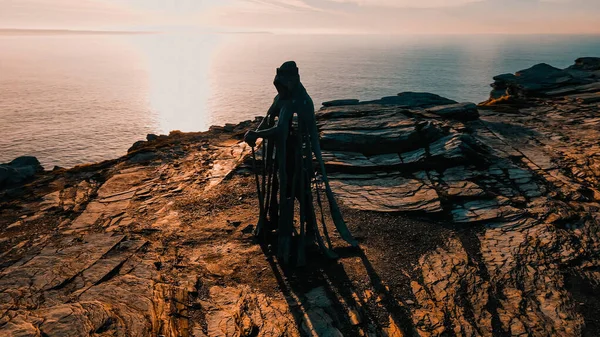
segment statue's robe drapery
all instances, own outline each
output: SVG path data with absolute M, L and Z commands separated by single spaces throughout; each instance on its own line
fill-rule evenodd
M 299 80 L 297 73 L 290 75 L 284 68 L 289 62 L 281 67 L 274 82 L 279 92 L 257 132 L 259 137 L 263 138 L 262 146 L 263 162 L 263 179 L 259 185 L 261 208 L 260 220 L 255 232 L 259 237 L 268 238 L 270 233 L 275 231 L 277 236 L 277 256 L 285 263 L 289 263 L 292 255 L 296 256 L 298 266 L 305 263 L 305 246 L 316 243 L 323 253 L 332 258 L 336 256 L 332 250 L 321 203 L 320 186 L 324 187 L 331 217 L 340 236 L 354 247 L 357 243 L 346 226 L 329 184 L 320 148 L 313 104 L 312 100 Z M 299 227 L 295 228 L 294 223 L 295 203 L 299 203 Z M 313 164 L 313 155 L 316 160 L 316 168 Z M 292 251 L 292 247 L 296 247 L 296 251 Z

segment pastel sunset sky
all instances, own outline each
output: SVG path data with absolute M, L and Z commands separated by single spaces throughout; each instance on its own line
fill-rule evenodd
M 586 34 L 600 34 L 600 0 L 0 0 L 0 28 L 124 30 L 158 30 L 162 31 L 196 29 L 207 31 L 265 31 L 277 33 L 358 33 L 419 34 L 501 33 L 534 34 L 538 33 L 561 34 L 581 33 Z

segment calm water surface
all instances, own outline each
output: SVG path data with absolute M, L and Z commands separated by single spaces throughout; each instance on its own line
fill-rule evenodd
M 446 37 L 424 36 L 327 36 L 158 34 L 153 35 L 99 36 L 64 35 L 46 36 L 0 36 L 0 163 L 22 155 L 36 155 L 47 169 L 57 165 L 65 167 L 122 156 L 132 143 L 145 138 L 146 133 L 167 133 L 171 130 L 204 131 L 211 125 L 242 121 L 265 113 L 275 94 L 272 84 L 275 68 L 284 61 L 292 59 L 298 61 L 302 80 L 318 107 L 322 101 L 345 98 L 374 99 L 404 91 L 428 91 L 460 101 L 479 102 L 487 98 L 492 76 L 502 73 L 513 72 L 543 61 L 558 67 L 568 67 L 578 56 L 600 56 L 600 36 L 458 36 Z

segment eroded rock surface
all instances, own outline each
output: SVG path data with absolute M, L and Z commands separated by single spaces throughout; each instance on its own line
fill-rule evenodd
M 566 70 L 541 66 L 501 79 L 513 89 L 503 92 L 511 97 L 477 110 L 472 103 L 459 103 L 431 94 L 411 93 L 369 102 L 346 100 L 330 102 L 317 114 L 325 162 L 348 224 L 360 241 L 361 250 L 348 250 L 333 228 L 328 228 L 342 258 L 333 262 L 314 255 L 305 269 L 290 270 L 279 265 L 270 254 L 271 247 L 257 245 L 251 235 L 258 208 L 248 147 L 241 142 L 245 130 L 256 123 L 215 127 L 206 133 L 153 135 L 135 145 L 127 156 L 112 161 L 45 173 L 29 183 L 1 191 L 0 203 L 0 336 L 394 336 L 594 336 L 600 334 L 600 271 L 600 103 L 596 100 L 598 60 L 585 57 Z
M 574 65 L 564 69 L 560 69 L 544 63 L 539 64 L 527 69 L 519 71 L 514 74 L 504 74 L 494 77 L 495 82 L 491 84 L 493 89 L 490 95 L 490 99 L 482 104 L 485 105 L 490 105 L 526 103 L 529 98 L 536 97 L 546 97 L 563 96 L 569 94 L 576 94 L 593 93 L 599 91 L 600 75 L 599 68 L 600 58 L 594 57 L 584 57 L 576 60 Z M 582 103 L 593 103 L 593 98 L 592 101 L 583 100 Z M 588 94 L 583 97 L 596 97 L 592 94 Z
M 505 86 L 507 95 L 518 95 L 518 106 L 509 111 L 482 110 L 478 120 L 448 120 L 431 112 L 452 109 L 456 104 L 424 109 L 386 104 L 378 108 L 372 105 L 323 107 L 319 117 L 326 153 L 326 163 L 332 172 L 337 195 L 350 207 L 367 211 L 392 212 L 419 212 L 445 219 L 459 228 L 479 228 L 467 241 L 460 230 L 438 249 L 423 256 L 419 259 L 420 280 L 412 280 L 412 291 L 417 301 L 411 317 L 417 334 L 423 336 L 489 336 L 501 334 L 531 336 L 570 336 L 593 335 L 598 326 L 591 312 L 599 306 L 597 297 L 583 299 L 581 289 L 596 289 L 599 280 L 595 279 L 599 251 L 597 234 L 600 206 L 599 180 L 600 174 L 600 106 L 596 98 L 600 90 L 595 72 L 596 59 L 586 59 L 565 70 L 539 65 L 514 75 L 497 77 L 495 87 Z M 375 125 L 386 127 L 381 133 Z M 403 136 L 391 136 L 396 132 Z
M 0 302 L 0 336 L 299 336 L 299 331 L 283 296 L 271 292 L 269 296 L 238 282 L 229 282 L 222 279 L 269 267 L 260 248 L 253 244 L 249 235 L 233 229 L 228 220 L 242 216 L 230 202 L 221 202 L 225 215 L 213 216 L 215 199 L 221 194 L 207 192 L 220 185 L 245 159 L 250 150 L 239 139 L 243 130 L 252 124 L 246 123 L 228 132 L 150 137 L 148 142 L 138 144 L 129 155 L 117 161 L 56 172 L 52 179 L 6 191 L 3 197 L 1 241 Z M 213 200 L 191 209 L 188 202 L 199 200 Z M 230 258 L 232 252 L 241 253 L 243 258 Z M 191 217 L 192 212 L 203 213 Z

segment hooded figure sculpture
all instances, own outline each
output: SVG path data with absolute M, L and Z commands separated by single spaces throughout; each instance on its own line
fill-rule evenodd
M 254 148 L 257 139 L 262 138 L 263 171 L 262 182 L 257 181 L 260 209 L 260 217 L 254 234 L 265 240 L 271 240 L 271 233 L 276 233 L 277 257 L 287 265 L 293 255 L 292 246 L 296 248 L 297 265 L 305 265 L 305 248 L 316 243 L 323 253 L 330 258 L 336 258 L 335 253 L 331 249 L 331 242 L 328 234 L 319 191 L 322 182 L 325 189 L 331 217 L 341 237 L 353 246 L 358 245 L 346 226 L 329 184 L 320 147 L 313 102 L 300 81 L 298 69 L 294 61 L 284 63 L 277 71 L 274 84 L 278 92 L 271 107 L 256 131 L 248 131 L 244 140 Z M 294 228 L 296 199 L 299 204 L 299 228 Z M 320 210 L 321 231 L 319 227 L 316 209 Z M 313 164 L 313 154 L 317 161 L 316 172 Z M 317 195 L 315 206 L 313 194 Z

